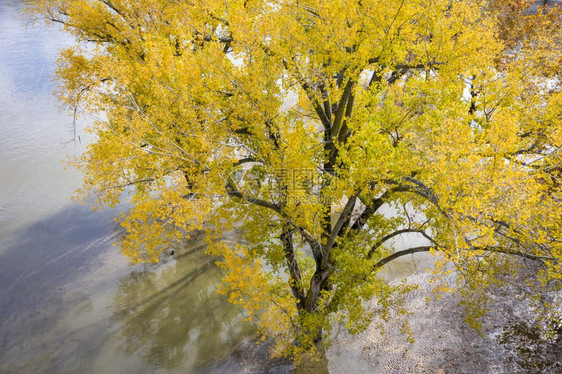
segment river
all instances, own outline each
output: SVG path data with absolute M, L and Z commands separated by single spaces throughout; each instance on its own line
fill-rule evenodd
M 244 313 L 215 292 L 219 270 L 205 254 L 202 238 L 196 237 L 176 250 L 176 255 L 158 266 L 131 266 L 112 244 L 121 233 L 114 219 L 127 205 L 95 213 L 89 207 L 71 202 L 72 192 L 81 185 L 81 175 L 71 168 L 64 170 L 66 159 L 83 151 L 86 136 L 80 131 L 87 122 L 83 118 L 78 124 L 77 138 L 72 131 L 72 119 L 67 110 L 61 109 L 53 92 L 57 85 L 52 81 L 58 50 L 72 44 L 72 39 L 56 28 L 30 24 L 21 13 L 22 1 L 2 0 L 0 4 L 0 149 L 0 373 L 89 373 L 224 372 L 242 368 L 241 343 L 251 341 L 255 334 L 253 325 L 243 322 Z

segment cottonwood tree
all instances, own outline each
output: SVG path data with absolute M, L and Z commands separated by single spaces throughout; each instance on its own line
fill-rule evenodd
M 385 313 L 396 306 L 394 296 L 409 288 L 388 285 L 378 274 L 388 262 L 419 252 L 439 253 L 435 274 L 453 273 L 461 288 L 476 290 L 502 280 L 512 281 L 522 269 L 532 267 L 538 285 L 558 290 L 561 279 L 560 210 L 561 115 L 559 25 L 558 8 L 537 12 L 518 24 L 498 10 L 503 1 L 459 0 L 266 0 L 141 0 L 44 0 L 33 3 L 35 10 L 77 37 L 76 45 L 62 52 L 57 74 L 62 100 L 80 111 L 100 114 L 91 127 L 96 139 L 77 163 L 86 175 L 81 197 L 92 197 L 96 206 L 113 206 L 125 195 L 134 206 L 121 220 L 127 231 L 121 249 L 133 262 L 157 262 L 170 242 L 184 237 L 195 228 L 207 230 L 210 254 L 218 256 L 224 269 L 223 292 L 259 319 L 263 334 L 275 337 L 278 353 L 293 355 L 312 349 L 336 320 L 355 332 L 367 326 L 372 316 L 364 301 L 375 298 Z M 419 236 L 419 246 L 396 250 L 392 240 L 408 234 Z M 232 249 L 219 238 L 229 230 L 241 230 L 245 240 Z M 481 303 L 480 297 L 466 299 L 467 310 Z

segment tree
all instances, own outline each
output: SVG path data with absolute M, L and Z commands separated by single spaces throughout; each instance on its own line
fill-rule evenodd
M 278 352 L 293 355 L 313 349 L 335 320 L 343 322 L 353 332 L 362 330 L 371 319 L 363 302 L 375 297 L 385 310 L 396 306 L 391 295 L 407 291 L 408 287 L 391 287 L 377 274 L 389 261 L 421 251 L 440 254 L 435 274 L 449 273 L 445 264 L 453 265 L 457 281 L 469 290 L 515 278 L 518 271 L 532 265 L 538 287 L 558 290 L 561 279 L 560 209 L 561 115 L 559 28 L 550 24 L 560 19 L 547 11 L 526 18 L 550 33 L 515 30 L 509 18 L 496 11 L 503 1 L 464 0 L 359 1 L 313 0 L 211 0 L 203 2 L 156 0 L 43 0 L 35 3 L 35 10 L 75 35 L 79 43 L 62 53 L 58 72 L 63 102 L 103 116 L 90 126 L 97 139 L 78 163 L 86 175 L 81 197 L 93 196 L 95 206 L 116 205 L 127 189 L 133 208 L 121 221 L 127 232 L 121 250 L 135 262 L 157 262 L 170 240 L 179 240 L 195 228 L 207 230 L 210 254 L 220 257 L 225 273 L 222 289 L 232 302 L 244 305 L 252 316 L 258 316 L 263 333 L 276 337 Z M 391 240 L 405 234 L 416 234 L 424 244 L 401 250 L 394 249 Z M 219 239 L 229 230 L 241 230 L 246 240 L 233 249 Z M 467 297 L 467 305 L 476 308 L 481 299 Z

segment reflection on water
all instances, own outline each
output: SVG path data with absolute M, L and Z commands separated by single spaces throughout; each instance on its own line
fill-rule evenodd
M 203 237 L 199 236 L 175 249 L 177 254 L 158 266 L 131 266 L 111 244 L 121 233 L 113 220 L 127 205 L 102 212 L 92 212 L 89 208 L 70 204 L 70 195 L 81 183 L 81 176 L 73 170 L 63 171 L 62 163 L 68 155 L 80 154 L 85 144 L 69 143 L 71 117 L 58 110 L 58 103 L 51 93 L 55 87 L 51 80 L 58 51 L 73 41 L 56 29 L 27 25 L 20 14 L 23 0 L 0 0 L 0 373 L 73 373 L 234 372 L 245 371 L 243 347 L 253 347 L 254 326 L 242 321 L 244 313 L 215 292 L 219 271 L 212 259 L 204 255 Z
M 70 43 L 70 39 L 54 29 L 27 26 L 27 22 L 20 16 L 21 2 L 13 0 L 1 0 L 0 5 L 0 234 L 3 242 L 20 227 L 41 218 L 46 217 L 68 203 L 68 196 L 80 183 L 81 176 L 73 170 L 64 171 L 60 165 L 66 154 L 72 155 L 81 150 L 80 144 L 66 144 L 71 136 L 69 129 L 71 117 L 57 110 L 58 104 L 52 92 L 55 87 L 52 77 L 58 50 Z M 0 244 L 0 253 L 6 247 Z
M 218 360 L 224 360 L 236 347 L 244 336 L 253 336 L 254 332 L 253 324 L 243 322 L 244 314 L 240 309 L 228 303 L 225 298 L 216 293 L 216 281 L 219 276 L 219 269 L 213 264 L 214 260 L 203 253 L 205 245 L 201 237 L 190 240 L 189 246 L 176 250 L 175 258 L 165 265 L 159 265 L 156 271 L 148 268 L 132 272 L 120 281 L 113 305 L 115 318 L 121 322 L 123 327 L 119 335 L 122 347 L 130 354 L 140 354 L 148 363 L 171 370 L 180 366 L 202 367 Z

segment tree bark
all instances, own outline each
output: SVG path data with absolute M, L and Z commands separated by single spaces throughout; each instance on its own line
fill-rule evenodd
M 300 310 L 304 309 L 305 305 L 305 300 L 304 293 L 302 289 L 302 277 L 299 265 L 295 256 L 293 238 L 294 229 L 287 224 L 284 228 L 280 238 L 283 245 L 286 260 L 290 275 L 289 282 L 292 292 L 297 301 L 297 308 Z

